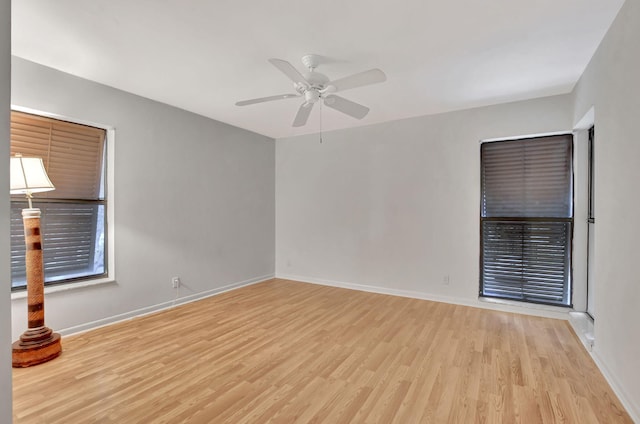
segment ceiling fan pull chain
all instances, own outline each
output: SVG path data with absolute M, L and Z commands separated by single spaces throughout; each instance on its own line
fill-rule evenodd
M 320 115 L 320 143 L 321 145 L 323 141 L 322 136 L 322 116 L 323 112 L 322 103 L 324 102 L 320 102 L 320 111 L 319 109 Z

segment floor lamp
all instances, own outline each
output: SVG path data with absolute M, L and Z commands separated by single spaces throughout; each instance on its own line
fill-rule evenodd
M 10 158 L 10 194 L 24 194 L 28 200 L 29 207 L 22 210 L 26 249 L 25 257 L 28 307 L 28 328 L 12 346 L 12 359 L 13 367 L 27 367 L 39 364 L 55 358 L 61 354 L 61 336 L 45 326 L 44 313 L 44 273 L 40 224 L 40 209 L 32 207 L 32 193 L 49 191 L 55 189 L 48 177 L 41 158 L 29 158 L 17 155 Z

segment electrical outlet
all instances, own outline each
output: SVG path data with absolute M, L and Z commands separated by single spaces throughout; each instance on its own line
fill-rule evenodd
M 179 277 L 173 277 L 171 281 L 172 283 L 172 287 L 174 288 L 178 288 L 180 286 L 181 282 Z
M 449 275 L 445 275 L 443 278 L 443 285 L 449 285 L 450 283 L 450 277 Z

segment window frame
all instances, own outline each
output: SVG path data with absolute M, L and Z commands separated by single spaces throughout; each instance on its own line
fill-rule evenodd
M 595 191 L 594 170 L 594 154 L 595 132 L 595 126 L 592 125 L 588 131 L 588 216 L 588 223 L 595 223 L 594 208 L 594 195 Z
M 573 233 L 575 229 L 574 221 L 575 217 L 575 173 L 573 153 L 575 149 L 575 138 L 571 132 L 555 133 L 514 138 L 505 138 L 489 140 L 482 140 L 480 144 L 480 180 L 479 247 L 480 251 L 479 258 L 479 299 L 496 299 L 503 301 L 544 305 L 565 308 L 571 308 L 573 304 Z M 543 139 L 553 137 L 569 137 L 569 150 L 567 160 L 570 166 L 569 170 L 570 210 L 570 217 L 550 217 L 544 216 L 538 217 L 500 216 L 488 217 L 484 216 L 483 185 L 483 145 L 496 142 L 524 142 L 536 139 Z M 526 224 L 545 223 L 564 223 L 568 224 L 565 260 L 564 266 L 567 277 L 566 286 L 566 303 L 550 302 L 528 298 L 520 298 L 485 294 L 484 283 L 485 254 L 484 249 L 484 222 L 490 222 L 510 222 Z
M 105 130 L 105 134 L 103 158 L 102 187 L 105 196 L 101 201 L 104 206 L 104 273 L 90 276 L 74 277 L 45 283 L 44 292 L 49 293 L 96 285 L 111 283 L 115 282 L 115 245 L 114 214 L 115 207 L 114 202 L 114 180 L 115 128 L 110 125 L 34 109 L 12 104 L 10 110 L 68 122 L 81 125 L 89 126 Z M 18 299 L 26 296 L 26 286 L 11 287 L 12 299 Z M 34 198 L 35 208 L 40 200 Z

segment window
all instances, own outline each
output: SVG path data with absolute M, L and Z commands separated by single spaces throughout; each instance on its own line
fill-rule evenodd
M 484 296 L 555 305 L 569 306 L 571 302 L 570 273 L 573 214 L 573 200 L 572 135 L 561 135 L 520 140 L 489 142 L 481 144 L 481 252 L 480 295 Z
M 11 111 L 11 155 L 19 153 L 24 156 L 42 157 L 48 174 L 56 189 L 50 192 L 34 194 L 34 206 L 42 210 L 41 223 L 45 277 L 45 285 L 54 284 L 106 275 L 107 267 L 105 252 L 106 242 L 105 160 L 106 132 L 102 129 L 24 113 Z M 22 196 L 11 196 L 11 258 L 12 290 L 26 287 L 25 248 L 21 211 L 27 204 Z

